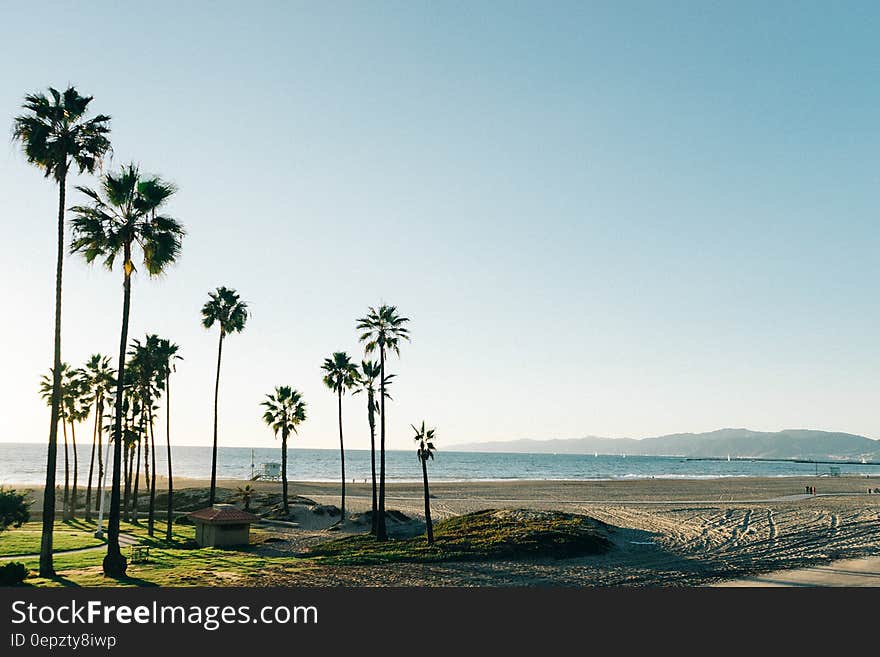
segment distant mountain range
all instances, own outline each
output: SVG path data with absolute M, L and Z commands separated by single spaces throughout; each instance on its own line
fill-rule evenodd
M 734 428 L 727 428 L 705 433 L 682 433 L 637 439 L 627 438 L 614 439 L 592 436 L 570 439 L 535 440 L 529 439 L 461 444 L 448 448 L 455 451 L 585 454 L 589 453 L 664 456 L 678 456 L 696 458 L 715 458 L 735 457 L 778 459 L 855 460 L 880 461 L 880 441 L 854 434 L 797 429 L 774 432 L 763 432 Z

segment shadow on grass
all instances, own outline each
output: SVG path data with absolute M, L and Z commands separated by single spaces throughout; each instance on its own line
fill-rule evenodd
M 115 578 L 105 577 L 106 580 L 113 580 L 120 584 L 126 584 L 139 587 L 157 587 L 160 585 L 141 578 L 125 576 L 120 578 Z
M 59 585 L 65 587 L 80 588 L 82 586 L 64 576 L 56 574 L 55 576 L 44 578 Z M 30 586 L 34 586 L 29 584 L 25 581 L 25 585 Z

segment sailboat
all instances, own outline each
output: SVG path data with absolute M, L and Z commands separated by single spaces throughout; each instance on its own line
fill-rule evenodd
M 727 457 L 727 461 L 730 462 L 731 460 L 730 454 L 728 454 Z

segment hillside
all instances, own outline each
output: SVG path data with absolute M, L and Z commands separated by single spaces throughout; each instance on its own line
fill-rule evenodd
M 570 439 L 538 440 L 527 439 L 510 441 L 471 443 L 452 446 L 451 450 L 460 451 L 512 452 L 519 453 L 589 453 L 670 456 L 680 456 L 696 458 L 727 457 L 740 457 L 776 459 L 865 460 L 880 460 L 880 441 L 853 434 L 800 429 L 766 432 L 728 428 L 704 433 L 683 433 L 636 439 L 629 438 L 615 439 L 592 436 Z

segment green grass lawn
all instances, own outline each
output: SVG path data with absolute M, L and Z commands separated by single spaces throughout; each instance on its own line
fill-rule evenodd
M 268 568 L 297 569 L 299 560 L 288 558 L 263 558 L 244 549 L 187 549 L 182 546 L 194 539 L 194 526 L 174 524 L 171 543 L 165 542 L 165 523 L 157 523 L 154 537 L 149 537 L 146 522 L 136 524 L 122 522 L 119 529 L 122 533 L 138 537 L 140 545 L 150 546 L 149 559 L 143 563 L 130 564 L 126 579 L 116 580 L 104 578 L 101 565 L 106 551 L 102 549 L 77 553 L 66 553 L 60 551 L 88 547 L 102 546 L 104 542 L 94 538 L 95 524 L 79 520 L 55 523 L 54 542 L 56 550 L 54 564 L 59 576 L 49 579 L 36 577 L 39 564 L 37 557 L 19 559 L 32 573 L 24 583 L 34 586 L 247 586 L 249 578 L 264 574 Z M 38 554 L 40 546 L 41 523 L 34 522 L 0 533 L 0 555 Z M 258 530 L 252 530 L 252 540 L 259 541 L 263 534 Z M 123 553 L 128 557 L 129 549 L 123 546 Z
M 250 579 L 261 576 L 271 569 L 290 571 L 310 567 L 306 561 L 290 558 L 267 558 L 245 551 L 208 548 L 198 549 L 169 549 L 156 547 L 151 549 L 148 561 L 144 563 L 129 564 L 126 578 L 118 580 L 103 577 L 101 564 L 104 556 L 104 551 L 57 556 L 54 563 L 59 576 L 50 580 L 33 575 L 24 582 L 32 586 L 120 586 L 124 587 L 141 586 L 185 587 L 192 586 L 248 586 Z M 39 565 L 35 559 L 23 562 L 34 572 Z
M 0 556 L 11 556 L 38 553 L 40 549 L 42 522 L 29 522 L 24 524 L 19 528 L 9 528 L 0 534 Z M 93 536 L 94 530 L 94 525 L 79 521 L 56 521 L 53 536 L 53 546 L 55 551 L 68 550 L 98 546 L 104 542 Z
M 435 545 L 429 546 L 424 536 L 379 542 L 369 535 L 359 535 L 331 541 L 311 549 L 309 554 L 319 563 L 345 565 L 378 564 L 397 562 L 423 562 L 456 561 L 502 558 L 543 557 L 562 558 L 604 553 L 611 548 L 608 526 L 587 516 L 557 512 L 541 512 L 506 510 L 486 510 L 447 519 L 438 523 L 434 527 Z
M 100 546 L 105 542 L 94 537 L 97 523 L 81 520 L 56 521 L 53 537 L 53 547 L 55 552 Z M 0 534 L 0 556 L 13 556 L 39 553 L 42 527 L 41 522 L 29 522 L 18 528 L 9 528 Z M 136 536 L 144 545 L 165 545 L 165 523 L 156 523 L 154 537 L 149 537 L 146 522 L 136 524 L 123 522 L 119 524 L 121 533 Z M 194 538 L 194 527 L 187 525 L 172 525 L 172 545 Z M 104 528 L 106 533 L 106 522 Z

